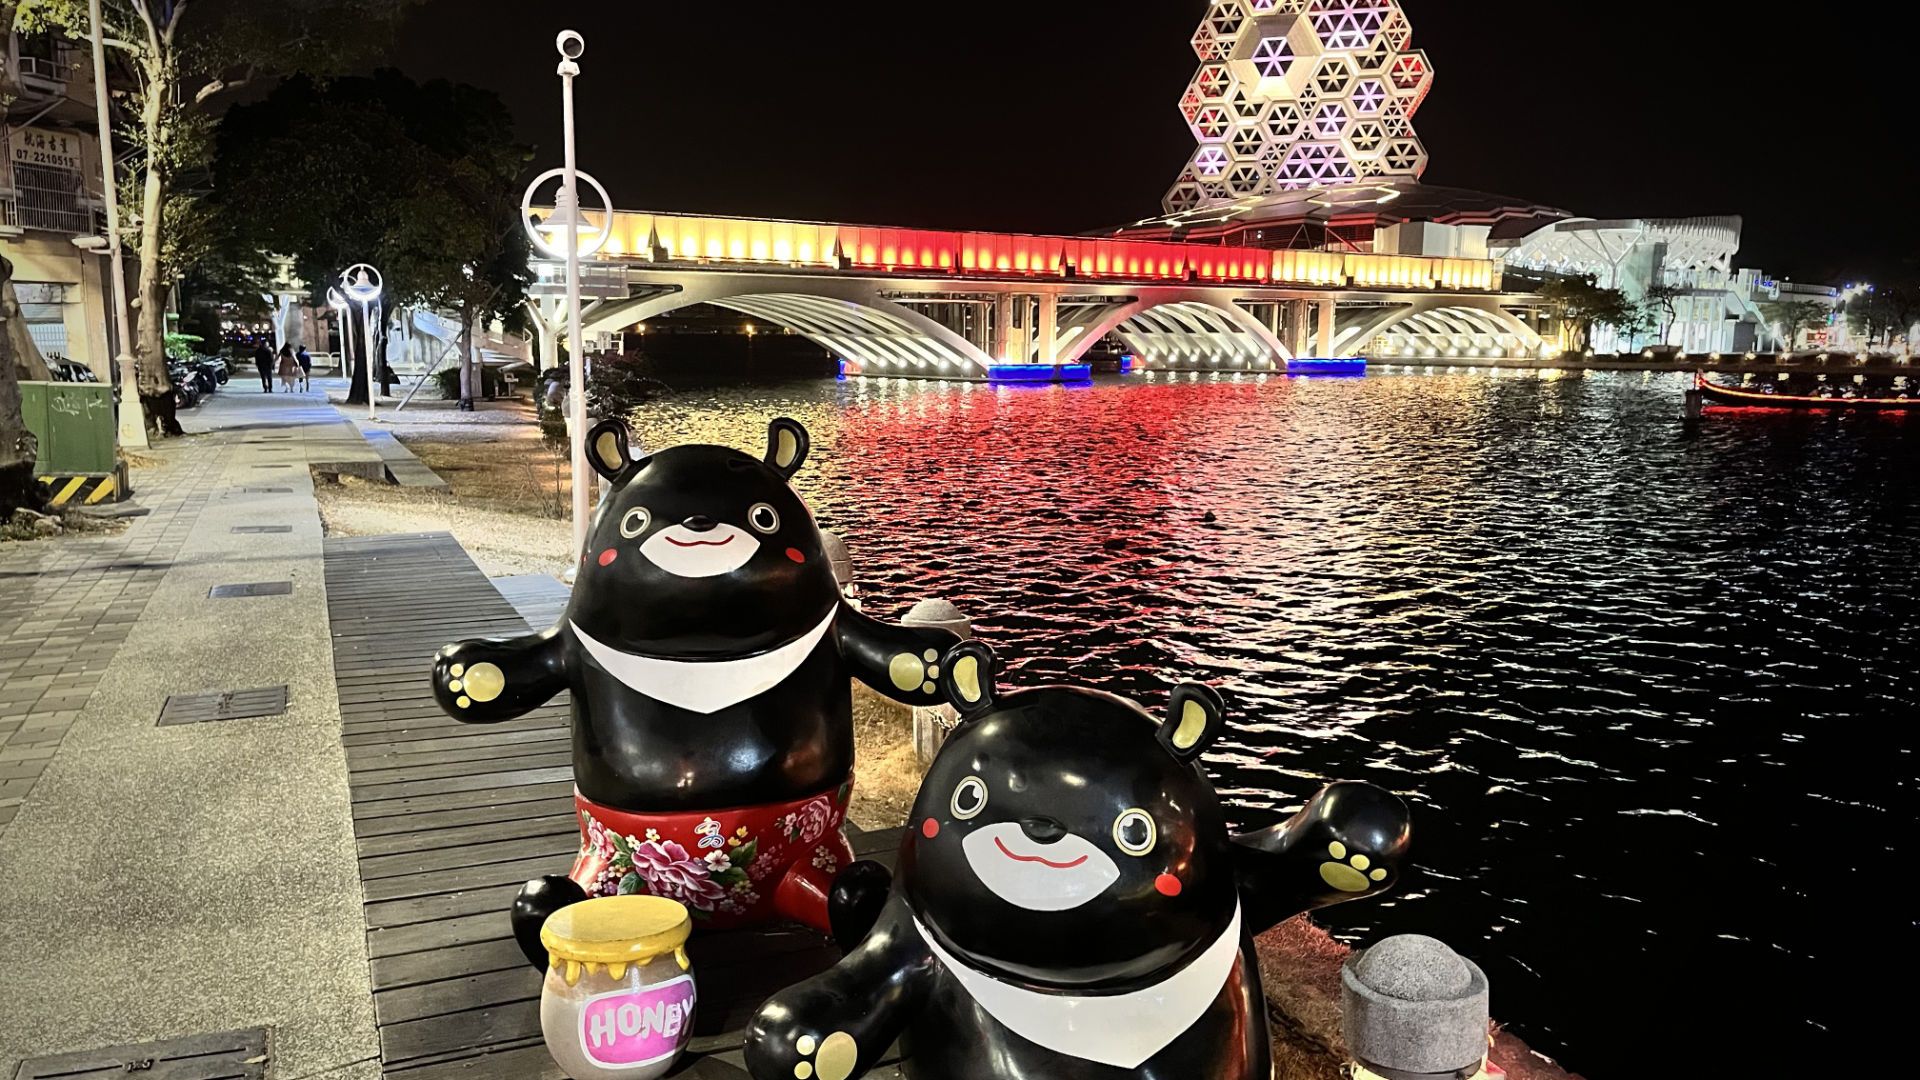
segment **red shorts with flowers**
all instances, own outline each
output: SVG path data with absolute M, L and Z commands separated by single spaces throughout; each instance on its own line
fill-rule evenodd
M 841 829 L 851 791 L 851 778 L 837 787 L 794 801 L 729 809 L 671 813 L 634 812 L 601 806 L 574 792 L 583 845 L 569 876 L 592 897 L 641 893 L 673 899 L 685 905 L 698 925 L 724 929 L 793 919 L 827 932 L 826 897 L 834 876 L 853 859 Z

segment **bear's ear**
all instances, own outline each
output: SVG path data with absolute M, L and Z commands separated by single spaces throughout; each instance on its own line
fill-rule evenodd
M 619 483 L 634 465 L 629 449 L 630 434 L 627 425 L 619 419 L 606 419 L 597 423 L 589 430 L 586 441 L 586 455 L 589 463 L 594 470 L 610 481 Z
M 782 417 L 772 421 L 769 426 L 767 451 L 764 462 L 789 479 L 799 470 L 807 455 L 810 445 L 810 438 L 805 428 L 797 421 Z
M 1158 738 L 1170 753 L 1182 762 L 1196 761 L 1204 751 L 1226 729 L 1225 710 L 1222 698 L 1212 687 L 1198 683 L 1185 683 L 1173 689 L 1168 715 L 1159 728 Z
M 940 683 L 944 694 L 960 714 L 963 721 L 972 719 L 990 710 L 995 699 L 994 678 L 996 656 L 988 646 L 975 640 L 967 640 L 949 650 L 941 659 Z

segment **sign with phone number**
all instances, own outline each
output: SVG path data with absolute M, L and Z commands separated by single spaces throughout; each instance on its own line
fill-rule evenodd
M 28 127 L 11 131 L 9 135 L 9 157 L 13 163 L 55 168 L 77 172 L 82 170 L 82 142 L 78 136 L 68 132 L 52 131 Z

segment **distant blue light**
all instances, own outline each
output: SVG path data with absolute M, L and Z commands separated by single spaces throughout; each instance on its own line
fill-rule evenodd
M 1005 364 L 987 366 L 988 382 L 1011 383 L 1085 382 L 1091 380 L 1091 364 Z
M 1136 361 L 1136 357 L 1133 353 L 1124 354 L 1119 358 L 1118 369 L 1118 373 L 1123 375 L 1130 374 L 1134 367 Z
M 1365 375 L 1367 361 L 1362 356 L 1348 358 L 1299 358 L 1286 361 L 1286 372 L 1290 375 Z
M 847 377 L 847 362 L 845 358 L 837 358 L 837 371 L 836 378 L 844 381 Z

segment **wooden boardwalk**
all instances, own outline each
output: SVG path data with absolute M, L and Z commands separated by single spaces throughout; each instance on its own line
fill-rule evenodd
M 463 725 L 442 714 L 433 699 L 428 674 L 433 652 L 455 638 L 525 634 L 528 624 L 447 533 L 328 539 L 324 548 L 327 596 L 362 882 L 374 997 L 384 1073 L 409 1080 L 561 1078 L 542 1045 L 538 1016 L 540 976 L 528 967 L 511 935 L 506 912 L 521 882 L 535 875 L 565 871 L 578 847 L 571 797 L 570 737 L 565 696 L 515 722 L 485 726 Z M 694 1049 L 673 1075 L 704 1080 L 742 1080 L 739 1029 L 766 995 L 831 963 L 837 954 L 818 934 L 796 927 L 762 932 L 697 935 L 690 948 L 700 993 Z M 891 863 L 899 830 L 854 836 L 855 852 Z M 895 1078 L 891 1064 L 868 1075 Z

